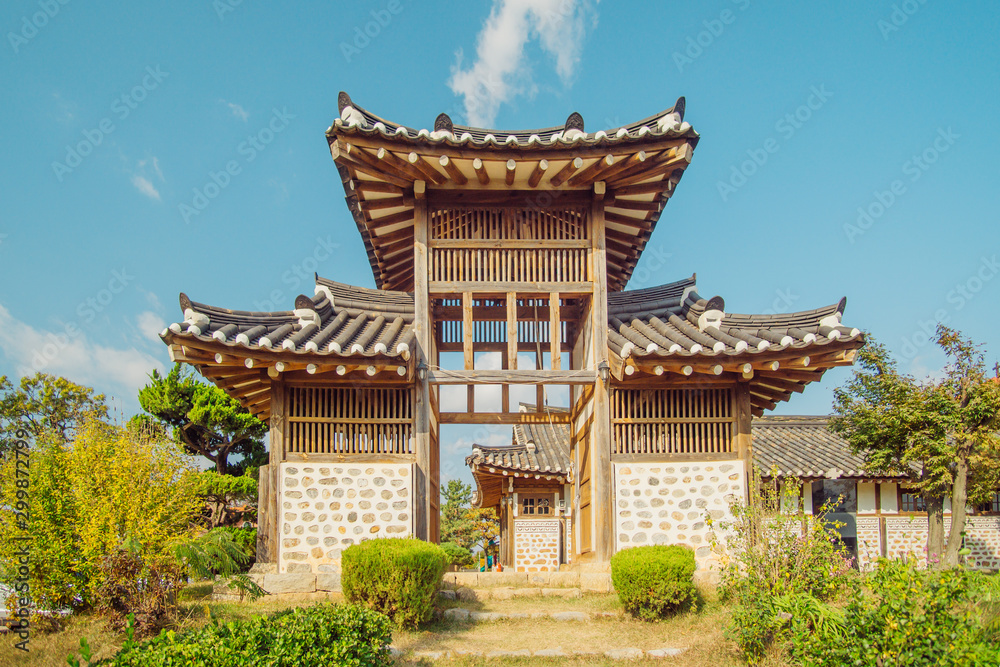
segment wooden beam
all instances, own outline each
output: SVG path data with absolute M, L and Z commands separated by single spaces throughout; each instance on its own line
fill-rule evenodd
M 554 187 L 558 187 L 572 176 L 577 171 L 583 167 L 583 159 L 580 157 L 573 157 L 566 165 L 550 178 L 549 183 Z
M 530 175 L 528 181 L 529 187 L 533 188 L 537 187 L 538 184 L 548 168 L 549 164 L 547 160 L 543 159 L 537 162 Z
M 369 211 L 400 207 L 408 207 L 412 206 L 414 201 L 412 197 L 401 196 L 399 197 L 391 197 L 369 200 L 365 200 L 361 203 L 364 209 Z
M 595 383 L 596 371 L 590 370 L 511 370 L 473 370 L 469 371 L 449 370 L 436 370 L 428 372 L 428 381 L 432 384 L 443 385 L 488 384 L 544 384 L 587 385 Z
M 466 371 L 470 371 L 474 370 L 474 359 L 473 338 L 474 334 L 473 319 L 472 292 L 465 292 L 463 295 L 463 341 L 464 367 Z M 467 389 L 467 408 L 468 412 L 474 412 L 475 391 L 473 385 L 469 385 Z
M 442 293 L 459 295 L 467 291 L 474 291 L 480 297 L 502 297 L 509 293 L 514 293 L 521 296 L 546 296 L 555 290 L 565 295 L 580 295 L 592 293 L 592 284 L 588 282 L 574 282 L 570 283 L 554 282 L 490 282 L 486 283 L 474 281 L 432 281 L 427 284 L 431 293 L 438 294 Z
M 400 158 L 390 151 L 383 147 L 378 149 L 375 155 L 377 159 L 387 165 L 402 177 L 415 180 L 423 180 L 425 177 L 422 172 L 408 162 Z
M 593 546 L 597 562 L 608 562 L 615 551 L 614 518 L 616 514 L 612 480 L 610 420 L 610 387 L 598 378 L 594 386 L 593 426 L 591 430 L 592 448 L 591 454 L 592 462 L 591 482 L 592 488 L 592 503 L 594 519 Z M 591 268 L 593 279 L 592 318 L 592 357 L 597 365 L 608 360 L 607 338 L 608 332 L 607 293 L 607 259 L 604 233 L 605 227 L 605 216 L 604 203 L 598 195 L 604 193 L 596 193 L 590 211 L 591 238 L 594 243 L 591 258 Z
M 662 193 L 671 189 L 673 184 L 668 180 L 660 180 L 658 181 L 622 187 L 612 187 L 613 194 L 618 197 L 647 194 L 657 194 Z
M 517 164 L 514 159 L 508 159 L 505 165 L 505 183 L 508 187 L 513 185 L 515 179 L 516 173 L 516 168 Z
M 407 159 L 410 164 L 425 175 L 426 179 L 437 185 L 445 183 L 448 179 L 442 174 L 432 165 L 416 152 L 410 152 Z
M 561 370 L 561 327 L 560 304 L 560 296 L 558 292 L 554 292 L 549 294 L 550 345 L 551 369 L 556 370 Z
M 567 182 L 570 187 L 574 187 L 589 186 L 596 178 L 599 173 L 615 164 L 615 156 L 612 154 L 607 154 L 590 165 L 572 177 Z
M 507 329 L 506 333 L 507 341 L 507 368 L 512 371 L 517 369 L 517 344 L 518 344 L 516 292 L 511 291 L 506 293 L 507 323 Z
M 415 515 L 413 520 L 414 534 L 418 539 L 430 540 L 431 512 L 430 484 L 434 477 L 431 432 L 432 409 L 429 383 L 425 380 L 415 382 L 414 421 L 414 440 L 416 460 L 413 492 Z M 414 299 L 415 311 L 413 324 L 417 347 L 416 364 L 430 365 L 432 346 L 429 295 L 427 290 L 429 217 L 426 199 L 421 199 L 416 202 L 414 228 Z
M 569 424 L 571 415 L 567 412 L 536 413 L 522 412 L 476 413 L 458 412 L 441 412 L 439 416 L 439 423 L 446 424 Z
M 352 190 L 364 193 L 370 192 L 394 194 L 403 195 L 412 193 L 410 189 L 385 182 L 377 181 L 355 179 L 350 181 Z
M 479 158 L 475 158 L 473 161 L 473 166 L 478 180 L 481 185 L 488 185 L 490 182 L 490 178 L 484 166 L 483 161 Z
M 452 181 L 459 185 L 465 185 L 468 180 L 467 178 L 455 164 L 453 160 L 446 155 L 442 155 L 439 159 L 439 163 L 445 170 Z

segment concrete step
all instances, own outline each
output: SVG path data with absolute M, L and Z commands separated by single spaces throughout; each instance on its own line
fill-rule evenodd
M 505 651 L 455 650 L 403 652 L 391 645 L 390 650 L 393 656 L 421 660 L 437 661 L 468 656 L 495 659 L 530 657 L 548 658 L 575 657 L 607 658 L 613 660 L 633 660 L 647 658 L 670 658 L 682 655 L 685 649 L 667 647 L 656 649 L 645 650 L 633 647 L 603 650 L 594 650 L 564 649 L 560 646 L 546 649 Z
M 580 588 L 533 588 L 529 587 L 521 588 L 504 587 L 472 589 L 463 587 L 458 589 L 439 591 L 439 596 L 443 599 L 451 600 L 474 601 L 497 600 L 509 600 L 517 598 L 532 598 L 547 597 L 552 598 L 575 599 L 582 597 L 583 593 Z

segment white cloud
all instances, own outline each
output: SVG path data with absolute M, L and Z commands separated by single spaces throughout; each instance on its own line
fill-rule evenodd
M 161 343 L 160 334 L 166 327 L 166 321 L 159 315 L 150 311 L 145 311 L 136 316 L 136 325 L 141 333 L 144 337 L 157 343 Z
M 534 90 L 529 66 L 524 62 L 525 46 L 532 40 L 537 40 L 543 50 L 555 59 L 555 71 L 565 85 L 569 85 L 579 61 L 588 24 L 596 25 L 596 13 L 587 0 L 494 0 L 491 12 L 478 36 L 475 62 L 467 69 L 463 67 L 463 54 L 460 49 L 448 83 L 454 93 L 463 97 L 468 124 L 475 126 L 492 127 L 500 105 L 521 94 L 531 94 Z
M 160 194 L 151 181 L 143 176 L 136 174 L 131 177 L 132 183 L 140 193 L 148 197 L 157 201 L 161 200 Z
M 129 346 L 115 348 L 92 342 L 76 325 L 55 331 L 39 329 L 14 317 L 4 306 L 0 304 L 0 350 L 21 376 L 42 372 L 62 376 L 81 384 L 94 387 L 100 392 L 115 394 L 128 404 L 133 402 L 139 388 L 148 382 L 148 374 L 154 369 L 165 371 L 163 363 L 151 355 Z
M 232 112 L 234 116 L 238 118 L 244 122 L 248 122 L 249 114 L 241 105 L 235 103 L 231 103 L 227 102 L 228 107 Z

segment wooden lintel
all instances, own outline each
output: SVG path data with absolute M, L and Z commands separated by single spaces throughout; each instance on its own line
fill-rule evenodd
M 451 412 L 440 412 L 439 417 L 440 424 L 537 424 L 569 424 L 572 416 L 567 412 L 535 413 L 528 412 L 486 413 Z
M 597 372 L 584 370 L 523 370 L 509 369 L 507 370 L 482 370 L 464 371 L 442 370 L 430 371 L 428 375 L 430 384 L 447 385 L 488 384 L 566 384 L 581 385 L 594 384 Z

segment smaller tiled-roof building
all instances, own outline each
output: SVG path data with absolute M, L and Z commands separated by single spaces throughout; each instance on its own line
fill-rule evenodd
M 753 461 L 763 481 L 795 479 L 802 508 L 806 514 L 818 514 L 825 505 L 829 511 L 826 517 L 842 526 L 838 529 L 845 544 L 856 556 L 862 569 L 870 567 L 879 556 L 900 557 L 910 553 L 921 555 L 926 542 L 927 520 L 921 499 L 906 490 L 904 475 L 877 475 L 866 472 L 863 458 L 853 453 L 848 443 L 828 428 L 829 416 L 764 416 L 752 421 Z M 502 520 L 501 561 L 508 566 L 517 567 L 518 538 L 534 534 L 524 528 L 540 518 L 556 519 L 565 533 L 571 524 L 565 520 L 568 496 L 573 490 L 573 474 L 569 454 L 569 426 L 543 422 L 514 426 L 510 447 L 475 447 L 466 462 L 472 470 L 478 489 L 476 498 L 478 505 L 496 508 Z M 969 565 L 986 569 L 1000 569 L 1000 492 L 986 504 L 970 509 L 966 545 L 970 549 Z M 551 514 L 531 513 L 542 493 L 554 505 Z M 524 502 L 531 497 L 530 508 Z M 523 406 L 533 412 L 534 406 Z

